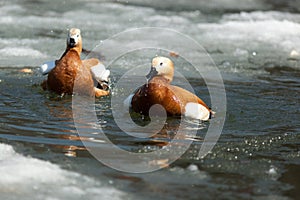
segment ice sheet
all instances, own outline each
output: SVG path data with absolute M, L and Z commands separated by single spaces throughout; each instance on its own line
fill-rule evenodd
M 0 143 L 0 172 L 1 176 L 0 181 L 0 199 L 33 199 L 32 194 L 35 194 L 34 199 L 110 199 L 123 199 L 125 194 L 122 192 L 112 187 L 106 186 L 90 177 L 78 173 L 65 170 L 55 164 L 34 158 L 24 156 L 15 152 L 12 146 Z

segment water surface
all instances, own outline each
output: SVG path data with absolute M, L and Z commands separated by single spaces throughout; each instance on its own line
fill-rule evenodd
M 150 4 L 141 1 L 113 2 L 77 1 L 68 2 L 52 1 L 5 1 L 0 3 L 0 68 L 0 155 L 1 165 L 0 196 L 4 199 L 64 199 L 68 198 L 79 199 L 155 199 L 296 199 L 299 195 L 300 133 L 299 118 L 300 114 L 299 103 L 300 80 L 299 61 L 300 16 L 297 9 L 297 3 L 249 0 L 247 4 L 240 4 L 233 0 L 220 4 L 205 4 L 194 1 L 179 1 L 175 3 L 167 1 Z M 102 40 L 127 29 L 145 26 L 156 26 L 174 29 L 190 36 L 202 45 L 210 54 L 223 76 L 227 98 L 227 111 L 225 125 L 217 145 L 205 158 L 199 158 L 198 153 L 210 122 L 201 123 L 196 137 L 187 139 L 193 139 L 193 143 L 183 156 L 166 168 L 152 173 L 142 174 L 129 174 L 116 171 L 100 163 L 88 152 L 78 136 L 74 123 L 72 109 L 72 97 L 61 98 L 48 92 L 43 91 L 39 85 L 45 79 L 38 70 L 38 66 L 45 61 L 57 59 L 64 51 L 67 28 L 76 27 L 81 28 L 84 41 L 84 48 L 91 50 Z M 111 114 L 110 96 L 95 101 L 99 124 L 113 142 L 126 150 L 147 152 L 161 148 L 174 136 L 180 119 L 176 118 L 168 118 L 166 126 L 156 138 L 144 139 L 131 137 L 123 133 L 116 125 Z M 195 78 L 193 69 L 187 67 L 182 71 L 196 93 L 209 104 L 210 98 L 204 80 Z M 112 87 L 125 72 L 133 61 L 124 59 L 124 63 L 118 62 L 111 66 L 112 78 Z M 82 139 L 92 146 L 101 145 L 109 152 L 111 146 L 102 142 L 101 137 L 86 135 Z M 23 73 L 22 68 L 30 68 L 33 73 Z M 180 85 L 180 77 L 176 76 L 174 82 Z M 107 154 L 112 159 L 117 159 L 117 156 Z M 153 54 L 148 54 L 150 63 Z M 134 116 L 138 122 L 140 116 Z

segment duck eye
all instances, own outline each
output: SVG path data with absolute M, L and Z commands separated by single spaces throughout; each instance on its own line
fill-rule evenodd
M 79 34 L 76 36 L 79 37 Z
M 161 66 L 164 64 L 161 62 L 160 65 Z

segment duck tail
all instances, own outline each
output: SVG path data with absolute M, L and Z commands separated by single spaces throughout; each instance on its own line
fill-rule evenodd
M 215 112 L 210 109 L 210 114 L 209 119 L 212 119 L 216 113 L 217 112 Z

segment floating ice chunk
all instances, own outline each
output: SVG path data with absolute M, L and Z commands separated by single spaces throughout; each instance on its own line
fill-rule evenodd
M 280 177 L 280 174 L 278 172 L 278 168 L 272 165 L 271 165 L 269 169 L 266 173 L 270 176 L 271 179 L 276 180 Z
M 220 46 L 220 42 L 224 47 L 231 45 L 236 47 L 242 49 L 242 48 L 247 50 L 261 48 L 261 50 L 271 49 L 275 48 L 279 50 L 289 50 L 298 48 L 296 44 L 300 41 L 299 37 L 300 33 L 300 24 L 290 21 L 269 20 L 263 21 L 226 21 L 226 20 L 219 24 L 198 24 L 198 28 L 200 28 L 205 34 L 201 37 L 208 40 L 213 37 L 215 41 L 219 41 L 218 45 Z M 226 48 L 219 48 L 224 52 L 226 52 Z
M 25 47 L 5 47 L 7 48 L 0 49 L 0 54 L 3 56 L 7 56 L 20 57 L 18 56 L 27 57 L 36 57 L 34 58 L 40 57 L 44 57 L 46 56 L 39 51 L 34 49 L 33 49 Z
M 243 49 L 237 48 L 233 53 L 234 56 L 238 57 L 242 56 L 243 57 L 248 56 L 248 51 Z
M 225 14 L 222 18 L 223 21 L 246 21 L 250 22 L 261 21 L 271 21 L 275 20 L 280 21 L 285 21 L 298 22 L 300 19 L 300 15 L 298 14 L 284 12 L 272 11 L 255 11 L 253 12 L 243 12 L 235 14 Z
M 276 175 L 277 173 L 275 168 L 273 167 L 272 167 L 268 170 L 268 174 L 272 175 Z
M 198 171 L 199 170 L 198 166 L 194 164 L 191 164 L 186 168 L 190 171 Z
M 106 186 L 98 180 L 92 178 L 79 173 L 62 169 L 60 166 L 49 162 L 34 158 L 24 156 L 15 152 L 12 146 L 0 143 L 0 175 L 1 173 L 0 186 L 1 190 L 0 199 L 6 199 L 10 197 L 9 199 L 74 199 L 72 200 L 81 199 L 83 195 L 87 199 L 124 199 L 124 193 L 110 186 Z
M 204 11 L 211 10 L 252 10 L 256 9 L 263 10 L 269 8 L 268 4 L 262 1 L 258 0 L 242 0 L 244 1 L 236 0 L 221 0 L 223 1 L 215 0 L 204 1 L 188 0 L 179 0 L 175 1 L 171 0 L 163 0 L 165 1 L 157 0 L 148 1 L 140 0 L 130 0 L 130 4 L 135 4 L 152 7 L 157 7 L 161 9 L 176 9 L 180 8 L 184 10 L 201 10 L 199 11 L 206 10 Z M 128 0 L 119 0 L 119 2 L 127 2 L 128 4 Z
M 296 60 L 300 59 L 300 53 L 298 51 L 294 50 L 293 49 L 290 53 L 289 58 L 292 59 L 298 59 Z

